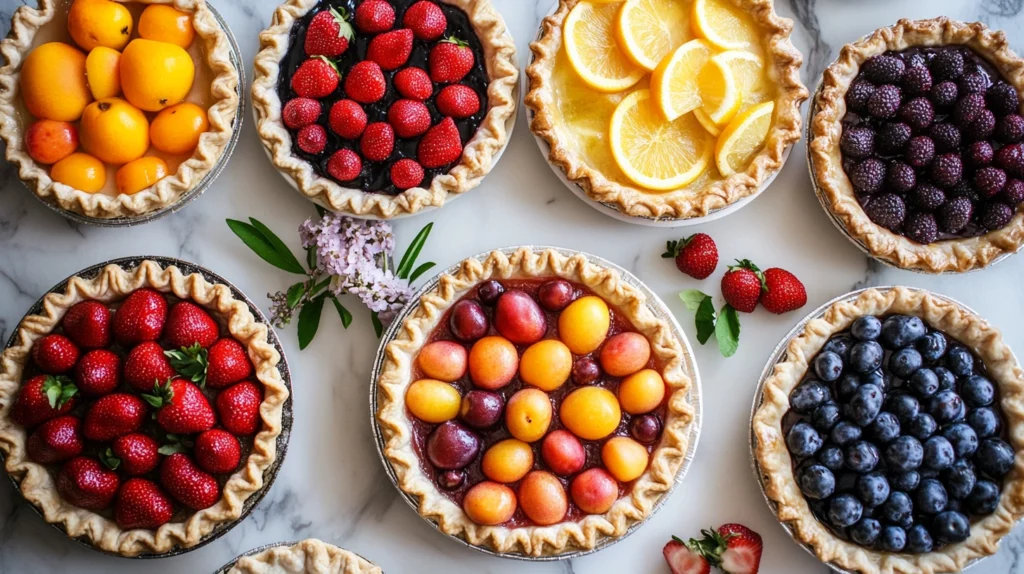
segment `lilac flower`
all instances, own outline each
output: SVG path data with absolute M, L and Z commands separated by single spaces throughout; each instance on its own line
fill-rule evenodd
M 288 305 L 287 296 L 284 292 L 278 292 L 274 294 L 268 294 L 272 304 L 270 310 L 271 315 L 270 320 L 273 325 L 278 328 L 282 328 L 290 322 L 294 313 L 295 309 Z

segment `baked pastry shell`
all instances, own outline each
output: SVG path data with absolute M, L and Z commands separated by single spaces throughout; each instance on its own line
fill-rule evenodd
M 52 288 L 32 306 L 12 334 L 0 356 L 0 460 L 15 488 L 41 518 L 67 537 L 93 550 L 120 557 L 148 559 L 176 556 L 195 550 L 219 538 L 244 520 L 270 489 L 275 480 L 286 455 L 293 419 L 290 372 L 282 345 L 258 306 L 233 285 L 208 269 L 189 262 L 168 257 L 149 256 L 114 259 L 79 271 Z M 258 352 L 260 358 L 254 377 L 264 385 L 264 401 L 261 406 L 263 428 L 253 439 L 262 443 L 258 450 L 255 441 L 250 456 L 262 457 L 252 469 L 250 460 L 228 480 L 238 491 L 228 503 L 223 497 L 213 508 L 193 514 L 185 523 L 169 523 L 156 530 L 121 531 L 112 521 L 97 514 L 63 502 L 57 493 L 52 475 L 42 466 L 24 458 L 26 432 L 8 419 L 9 409 L 20 386 L 23 363 L 28 360 L 24 337 L 34 340 L 39 337 L 38 328 L 59 320 L 69 307 L 103 285 L 119 285 L 97 300 L 116 300 L 121 296 L 114 292 L 140 282 L 151 284 L 154 279 L 176 296 L 204 293 L 212 305 L 230 309 L 229 331 L 235 336 L 244 335 L 250 352 Z M 220 519 L 210 519 L 206 512 L 224 514 Z M 118 530 L 118 536 L 105 535 L 106 528 Z M 219 308 L 215 313 L 219 317 L 224 314 Z
M 390 479 L 409 506 L 438 531 L 465 546 L 493 556 L 532 561 L 564 560 L 590 554 L 616 543 L 640 528 L 667 500 L 675 486 L 681 483 L 695 455 L 702 421 L 701 379 L 688 339 L 667 306 L 636 277 L 615 264 L 588 253 L 548 246 L 519 246 L 480 253 L 448 268 L 423 285 L 383 335 L 371 376 L 370 415 L 378 452 Z M 407 359 L 418 351 L 449 306 L 482 280 L 559 276 L 585 285 L 622 313 L 641 315 L 642 328 L 635 317 L 629 317 L 635 328 L 653 341 L 654 355 L 667 362 L 663 370 L 667 384 L 674 388 L 662 440 L 647 471 L 630 494 L 616 502 L 610 513 L 546 527 L 481 527 L 466 519 L 461 508 L 433 487 L 420 470 L 418 457 L 410 449 L 395 444 L 396 430 L 406 418 L 402 396 L 410 381 Z M 416 475 L 416 490 L 433 488 L 429 493 L 411 493 L 401 486 L 411 473 Z M 572 534 L 561 527 L 574 525 Z
M 314 538 L 294 542 L 284 542 L 265 545 L 246 552 L 220 568 L 213 574 L 384 574 L 381 569 L 356 553 L 338 547 Z
M 794 541 L 833 570 L 850 574 L 937 574 L 965 570 L 996 551 L 1000 541 L 1024 515 L 1024 462 L 1019 458 L 1024 446 L 1024 371 L 998 331 L 969 307 L 949 297 L 917 288 L 890 286 L 863 289 L 851 292 L 827 302 L 799 322 L 774 350 L 761 375 L 753 400 L 749 435 L 752 469 L 768 506 Z M 984 361 L 990 377 L 998 386 L 1002 413 L 1007 423 L 1007 437 L 1018 456 L 1013 468 L 1004 480 L 1000 504 L 994 514 L 972 521 L 970 537 L 965 542 L 949 545 L 938 551 L 921 554 L 887 553 L 868 549 L 837 537 L 815 517 L 795 481 L 791 458 L 781 430 L 781 421 L 789 409 L 788 394 L 804 377 L 813 358 L 832 335 L 848 329 L 856 317 L 879 314 L 901 313 L 920 317 L 930 326 L 967 345 Z

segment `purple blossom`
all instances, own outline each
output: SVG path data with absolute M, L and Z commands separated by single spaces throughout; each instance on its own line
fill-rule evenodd
M 267 294 L 271 301 L 270 315 L 270 320 L 273 325 L 278 328 L 282 328 L 291 322 L 295 309 L 288 305 L 287 296 L 284 292 L 278 292 L 273 294 Z

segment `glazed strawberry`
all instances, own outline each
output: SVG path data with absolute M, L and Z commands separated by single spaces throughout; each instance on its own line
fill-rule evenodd
M 442 37 L 447 27 L 447 20 L 441 8 L 431 1 L 423 0 L 417 2 L 408 8 L 403 17 L 403 25 L 407 28 L 411 29 L 418 39 L 430 41 Z
M 698 552 L 691 549 L 688 545 L 678 538 L 674 538 L 663 547 L 663 554 L 668 564 L 672 574 L 709 574 L 711 570 L 711 564 L 705 557 Z
M 77 364 L 74 371 L 74 379 L 77 386 L 84 396 L 97 397 L 113 392 L 121 384 L 121 361 L 118 355 L 105 349 L 94 349 L 84 354 Z
M 216 323 L 208 313 L 200 307 L 188 301 L 181 301 L 172 307 L 168 316 L 165 335 L 169 346 L 173 348 L 189 347 L 196 344 L 204 348 L 211 346 L 219 337 L 219 329 Z
M 241 449 L 238 439 L 227 431 L 220 429 L 212 429 L 202 433 L 196 438 L 194 452 L 198 465 L 207 472 L 217 474 L 232 472 L 238 467 L 241 457 Z
M 333 132 L 346 139 L 357 139 L 363 132 L 367 124 L 367 115 L 359 103 L 349 99 L 344 99 L 333 103 L 329 113 L 329 126 Z
M 86 438 L 91 441 L 106 442 L 136 431 L 142 426 L 148 410 L 144 401 L 136 395 L 124 393 L 114 393 L 100 398 L 92 404 L 85 416 L 83 431 Z
M 80 356 L 79 348 L 68 338 L 59 334 L 51 334 L 41 338 L 32 345 L 32 358 L 38 368 L 45 373 L 57 375 L 69 372 L 74 367 Z
M 97 511 L 102 510 L 110 506 L 118 490 L 119 480 L 117 473 L 106 468 L 96 459 L 80 456 L 65 463 L 58 474 L 56 482 L 58 492 L 65 501 L 85 509 Z
M 759 534 L 740 524 L 727 524 L 719 527 L 718 534 L 724 541 L 726 549 L 721 553 L 720 562 L 721 569 L 730 574 L 757 574 L 763 548 L 762 538 Z
M 321 126 L 317 124 L 311 124 L 300 129 L 296 137 L 296 144 L 299 149 L 310 154 L 318 154 L 323 151 L 327 143 L 327 137 L 326 130 Z
M 251 435 L 257 431 L 260 426 L 260 416 L 259 409 L 263 399 L 261 388 L 250 381 L 242 381 L 220 392 L 216 398 L 217 415 L 222 426 L 236 436 L 244 436 Z
M 248 377 L 252 372 L 253 368 L 245 349 L 239 342 L 231 338 L 224 338 L 219 340 L 208 349 L 206 376 L 205 380 L 207 386 L 217 389 L 222 388 Z
M 195 384 L 181 379 L 175 379 L 156 387 L 153 394 L 143 395 L 144 400 L 157 409 L 156 420 L 165 432 L 178 434 L 194 434 L 211 428 L 216 422 L 216 416 L 207 399 Z
M 418 101 L 407 99 L 399 99 L 392 104 L 388 112 L 388 120 L 398 137 L 405 138 L 410 138 L 419 136 L 426 132 L 431 126 L 431 120 L 430 113 L 425 104 Z
M 11 409 L 11 419 L 28 430 L 46 421 L 67 413 L 74 408 L 77 403 L 78 388 L 67 377 L 59 376 L 40 375 L 30 379 L 24 383 Z
M 389 124 L 382 122 L 376 122 L 367 126 L 360 141 L 360 147 L 363 157 L 372 161 L 385 161 L 391 154 L 394 147 L 394 133 L 393 129 Z
M 40 464 L 52 464 L 65 461 L 81 454 L 84 448 L 84 442 L 81 433 L 81 422 L 78 417 L 66 415 L 48 421 L 39 426 L 29 437 L 26 444 L 26 448 L 29 458 Z
M 749 313 L 753 311 L 758 303 L 763 285 L 763 275 L 759 269 L 748 260 L 738 260 L 737 265 L 731 266 L 721 280 L 721 289 L 723 296 L 728 303 L 738 311 Z
M 459 159 L 463 151 L 459 132 L 452 118 L 448 117 L 433 127 L 423 136 L 418 145 L 417 156 L 420 164 L 424 167 L 429 169 L 438 168 L 451 163 Z
M 141 289 L 130 294 L 124 301 L 113 318 L 113 329 L 115 338 L 122 346 L 129 347 L 145 341 L 154 341 L 160 338 L 167 316 L 167 303 L 163 296 L 159 293 L 150 289 Z
M 676 266 L 681 272 L 697 279 L 706 279 L 715 271 L 718 261 L 718 253 L 716 245 L 711 237 L 703 233 L 697 233 L 679 241 L 668 241 L 666 252 L 662 254 L 662 258 L 674 258 Z
M 282 120 L 287 127 L 293 129 L 298 129 L 314 123 L 317 121 L 322 111 L 321 103 L 316 100 L 304 97 L 299 97 L 291 100 L 286 103 L 282 111 Z
M 439 93 L 436 99 L 435 104 L 439 112 L 444 115 L 459 119 L 471 117 L 479 111 L 480 107 L 479 98 L 473 88 L 460 84 L 454 84 L 445 87 Z
M 398 189 L 403 190 L 419 186 L 423 180 L 424 176 L 424 170 L 415 160 L 404 158 L 394 163 L 391 167 L 390 172 L 390 177 L 392 182 Z
M 137 476 L 149 473 L 155 469 L 160 461 L 160 447 L 156 440 L 148 435 L 141 433 L 132 433 L 115 439 L 111 445 L 101 456 L 102 462 L 110 468 L 121 471 L 130 476 Z
M 376 62 L 368 61 L 361 61 L 352 66 L 345 79 L 345 91 L 348 97 L 358 102 L 365 104 L 377 102 L 384 97 L 386 90 L 386 82 L 382 70 Z
M 174 499 L 185 506 L 194 510 L 201 510 L 214 505 L 220 499 L 220 490 L 215 478 L 202 470 L 186 454 L 176 453 L 167 457 L 160 466 L 160 483 Z
M 343 9 L 340 11 L 331 6 L 328 10 L 322 11 L 315 15 L 308 25 L 304 42 L 305 53 L 309 56 L 318 56 L 337 57 L 346 51 L 355 33 L 347 20 L 347 15 Z
M 367 49 L 366 59 L 377 63 L 383 70 L 394 70 L 405 64 L 408 60 L 412 50 L 413 38 L 413 31 L 406 29 L 400 29 L 380 34 L 371 40 Z
M 174 512 L 174 508 L 172 500 L 158 485 L 151 481 L 139 478 L 131 478 L 124 483 L 118 491 L 114 509 L 115 522 L 123 529 L 134 529 L 138 528 L 155 529 L 170 521 Z
M 322 56 L 317 56 L 304 61 L 293 75 L 291 81 L 291 87 L 298 96 L 316 99 L 325 97 L 332 93 L 337 87 L 340 80 L 338 71 L 334 63 Z
M 347 149 L 341 149 L 332 154 L 328 161 L 327 170 L 329 175 L 341 182 L 347 182 L 355 179 L 360 176 L 362 169 L 362 161 L 358 154 L 351 150 Z
M 385 0 L 366 0 L 359 5 L 355 11 L 355 24 L 358 29 L 364 33 L 373 34 L 383 32 L 390 29 L 394 25 L 395 19 L 395 12 L 391 5 Z
M 62 320 L 62 324 L 65 334 L 77 345 L 83 349 L 107 348 L 111 342 L 111 313 L 105 305 L 96 301 L 83 301 L 76 304 L 69 309 Z
M 770 268 L 764 271 L 765 288 L 760 300 L 765 309 L 776 314 L 781 314 L 801 308 L 807 303 L 807 295 L 804 285 L 791 273 L 780 268 Z
M 130 386 L 140 391 L 147 392 L 152 391 L 155 385 L 162 383 L 176 376 L 176 373 L 160 345 L 154 342 L 144 342 L 133 348 L 128 354 L 124 362 L 124 380 Z
M 433 47 L 429 55 L 428 60 L 431 79 L 437 83 L 455 83 L 460 81 L 471 71 L 475 61 L 473 52 L 469 47 L 468 43 L 455 37 L 449 37 Z
M 399 93 L 405 98 L 422 101 L 428 99 L 433 93 L 434 86 L 427 72 L 420 68 L 410 67 L 402 70 L 396 73 L 393 79 L 394 86 Z

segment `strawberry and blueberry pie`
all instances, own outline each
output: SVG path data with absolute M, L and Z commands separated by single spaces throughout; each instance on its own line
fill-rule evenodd
M 272 26 L 262 34 L 253 89 L 260 134 L 276 166 L 292 179 L 303 194 L 333 211 L 387 218 L 442 204 L 448 196 L 470 190 L 490 171 L 494 155 L 506 144 L 506 124 L 517 106 L 512 96 L 518 72 L 513 63 L 515 49 L 498 14 L 487 0 L 292 0 L 277 10 Z
M 289 394 L 276 365 L 282 358 L 268 340 L 268 327 L 256 322 L 246 306 L 233 297 L 228 286 L 209 283 L 199 275 L 183 276 L 178 269 L 146 261 L 133 270 L 110 264 L 94 278 L 73 277 L 65 292 L 46 295 L 43 314 L 26 317 L 18 329 L 18 341 L 3 353 L 0 380 L 0 446 L 5 454 L 6 470 L 19 482 L 23 496 L 38 507 L 48 522 L 61 523 L 71 537 L 85 536 L 94 547 L 120 555 L 161 554 L 175 547 L 190 548 L 219 526 L 240 518 L 244 500 L 264 487 L 264 473 L 276 460 L 283 405 Z

